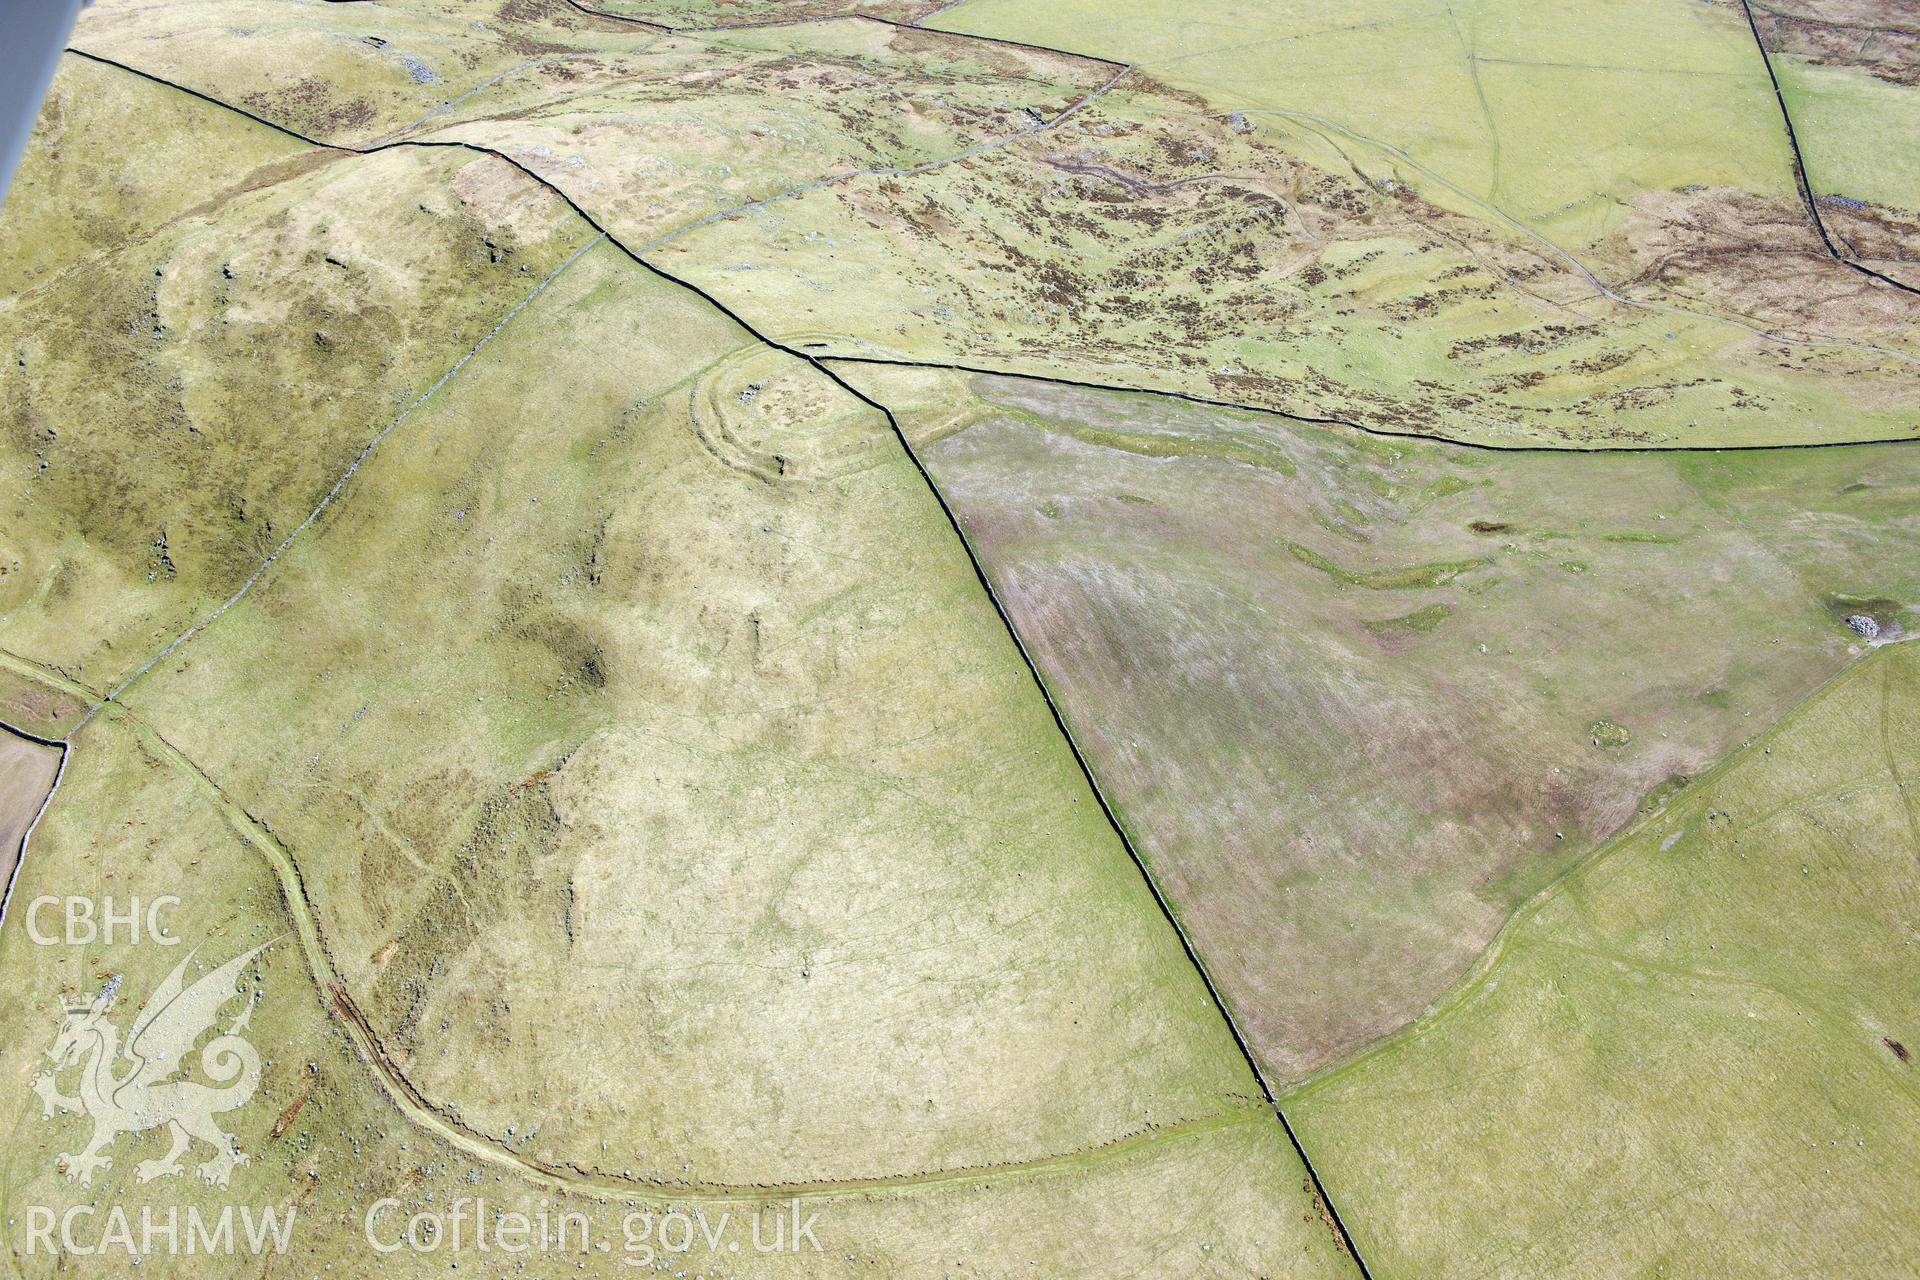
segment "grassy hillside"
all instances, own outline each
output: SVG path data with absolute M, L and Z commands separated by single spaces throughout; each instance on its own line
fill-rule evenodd
M 1148 385 L 1445 438 L 1563 447 L 1769 444 L 1905 438 L 1920 429 L 1920 300 L 1870 284 L 1825 254 L 1793 186 L 1779 118 L 1750 31 L 1717 10 L 1623 3 L 1544 17 L 1498 7 L 1461 18 L 1490 47 L 1443 54 L 1483 77 L 1466 148 L 1506 165 L 1504 178 L 1464 174 L 1446 152 L 1274 92 L 1273 57 L 1257 34 L 1228 53 L 1261 88 L 1252 96 L 1188 80 L 1147 52 L 1099 47 L 1175 20 L 1148 7 L 1089 38 L 1043 40 L 1073 54 L 857 18 L 677 34 L 589 20 L 569 9 L 456 38 L 437 10 L 421 33 L 459 44 L 476 73 L 494 68 L 507 45 L 529 56 L 410 116 L 364 104 L 365 127 L 329 124 L 358 78 L 298 100 L 263 94 L 256 28 L 214 29 L 195 8 L 136 9 L 126 23 L 88 20 L 81 43 L 330 139 L 452 139 L 502 149 L 556 185 L 613 231 L 792 345 Z M 1408 64 L 1445 14 L 1361 26 L 1367 40 L 1401 39 L 1391 90 L 1420 91 Z M 367 8 L 351 19 L 312 9 L 279 20 L 332 50 L 392 14 Z M 1607 109 L 1590 113 L 1583 70 L 1545 52 L 1625 46 L 1646 66 L 1603 67 Z M 1481 115 L 1505 124 L 1479 138 Z
M 1920 1033 L 1912 974 L 1915 858 L 1920 856 L 1913 771 L 1920 756 L 1920 654 L 1904 645 L 1878 651 L 1714 774 L 1700 780 L 1544 896 L 1511 925 L 1472 980 L 1402 1038 L 1299 1091 L 1289 1103 L 1309 1142 L 1325 1147 L 1333 1191 L 1367 1224 L 1359 1234 L 1377 1274 L 1427 1277 L 1900 1273 L 1909 1267 L 1920 1096 L 1911 1046 Z
M 1231 10 L 1070 0 L 606 0 L 612 15 L 557 0 L 98 0 L 60 71 L 0 221 L 0 721 L 72 741 L 14 897 L 178 898 L 168 944 L 34 944 L 17 908 L 0 921 L 0 1253 L 9 1276 L 442 1275 L 793 1277 L 1337 1277 L 1361 1271 L 1258 1075 L 1273 1080 L 1376 1276 L 1896 1274 L 1910 1269 L 1920 1038 L 1912 981 L 1920 585 L 1920 300 L 1834 259 L 1807 213 L 1746 7 L 1726 0 L 1365 0 L 1332 16 L 1293 0 Z M 1766 0 L 1756 12 L 1835 248 L 1899 274 L 1920 249 L 1913 162 L 1902 150 L 1920 32 L 1881 0 Z M 128 1034 L 177 965 L 193 978 L 245 956 L 217 1025 L 260 1049 L 260 1091 L 223 1109 L 237 1158 L 172 1172 L 158 1128 L 122 1136 L 88 1169 L 88 1119 L 48 1097 L 49 1052 L 84 1023 Z M 298 1210 L 286 1258 L 34 1251 L 24 1225 L 47 1206 Z M 591 1240 L 511 1258 L 464 1244 L 375 1253 L 368 1209 L 442 1213 L 476 1195 L 497 1213 L 579 1212 Z M 54 759 L 14 741 L 0 819 L 0 874 Z M 817 1213 L 817 1249 L 744 1248 L 767 1213 Z M 685 1252 L 645 1233 L 684 1210 Z
M 809 474 L 749 464 L 755 440 L 705 416 L 712 404 L 777 397 L 790 436 L 874 437 L 882 422 L 815 374 L 730 360 L 742 336 L 713 311 L 602 247 L 579 262 L 372 457 L 330 512 L 243 601 L 124 696 L 289 849 L 335 970 L 394 1065 L 427 1102 L 516 1156 L 654 1196 L 744 1186 L 811 1188 L 1065 1162 L 1193 1135 L 1202 1154 L 1243 1124 L 1268 1151 L 1233 1180 L 1293 1159 L 1202 988 L 1085 787 L 921 480 L 898 451 L 853 450 L 850 468 Z M 1337 1260 L 1295 1177 L 1274 1184 L 1306 1212 L 1248 1221 L 1250 1258 Z
M 102 241 L 55 276 L 0 304 L 0 353 L 10 374 L 0 388 L 0 467 L 9 478 L 0 507 L 0 643 L 105 690 L 229 595 L 321 499 L 368 441 L 456 363 L 592 231 L 498 160 L 457 151 L 396 151 L 350 161 L 309 149 L 293 160 L 256 169 L 236 187 L 208 186 L 195 207 L 150 229 L 57 214 L 68 195 L 56 185 L 16 188 L 7 208 L 32 228 L 64 216 Z M 119 144 L 96 120 L 97 132 L 59 144 L 66 155 L 112 156 Z M 90 84 L 96 71 L 70 65 L 59 85 Z M 55 144 L 44 130 L 30 159 Z M 106 188 L 108 208 L 125 193 Z
M 528 1274 L 610 1277 L 657 1269 L 755 1279 L 947 1274 L 957 1261 L 978 1275 L 1348 1275 L 1301 1187 L 1301 1169 L 1268 1113 L 1251 1111 L 1210 1124 L 1151 1134 L 1023 1168 L 937 1171 L 898 1184 L 811 1188 L 799 1207 L 819 1246 L 755 1251 L 751 1222 L 792 1221 L 791 1191 L 771 1184 L 700 1193 L 546 1168 L 515 1149 L 462 1128 L 372 1070 L 340 998 L 321 982 L 308 941 L 311 920 L 285 849 L 150 723 L 111 709 L 88 722 L 21 879 L 22 902 L 42 894 L 184 899 L 162 918 L 183 945 L 34 946 L 14 913 L 0 932 L 0 961 L 12 979 L 0 993 L 8 1051 L 0 1057 L 1 1215 L 7 1222 L 8 1273 L 34 1280 L 70 1273 L 75 1255 L 26 1249 L 26 1218 L 33 1206 L 122 1205 L 139 1231 L 140 1216 L 268 1209 L 294 1218 L 285 1254 L 103 1251 L 83 1258 L 88 1275 L 195 1277 L 234 1269 L 418 1277 L 524 1262 Z M 82 1188 L 62 1175 L 63 1157 L 82 1150 L 92 1127 L 84 1116 L 45 1117 L 32 1087 L 70 1004 L 85 1005 L 112 987 L 108 1022 L 124 1034 L 136 1010 L 189 953 L 188 982 L 261 945 L 217 1020 L 221 1031 L 247 1010 L 243 1033 L 265 1058 L 258 1094 L 218 1118 L 247 1157 L 222 1188 L 203 1184 L 194 1167 L 213 1152 L 197 1143 L 179 1175 L 141 1182 L 137 1165 L 165 1154 L 164 1134 L 122 1135 L 107 1151 L 113 1161 Z M 485 1212 L 582 1216 L 562 1242 L 515 1255 L 473 1246 L 472 1198 L 483 1197 Z M 367 1239 L 367 1212 L 385 1199 L 374 1229 L 382 1245 L 398 1238 L 411 1214 L 468 1205 L 463 1244 L 423 1234 L 434 1249 L 376 1253 Z M 104 1223 L 81 1218 L 78 1242 L 93 1246 Z M 677 1212 L 693 1243 L 661 1229 L 667 1213 Z M 298 870 L 324 861 L 307 851 Z

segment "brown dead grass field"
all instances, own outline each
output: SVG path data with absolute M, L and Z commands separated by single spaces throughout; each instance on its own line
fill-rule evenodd
M 22 839 L 53 785 L 60 761 L 60 749 L 36 742 L 0 728 L 0 893 L 12 882 L 22 844 Z
M 1501 455 L 1010 379 L 974 378 L 840 365 L 900 416 L 968 531 L 1016 625 L 1048 677 L 1105 788 L 1157 873 L 1264 1062 L 1279 1078 L 1300 1078 L 1409 1021 L 1465 970 L 1514 907 L 1632 818 L 1768 725 L 1866 649 L 1842 618 L 1871 615 L 1885 640 L 1920 625 L 1920 576 L 1908 551 L 1920 533 L 1920 456 L 1909 446 L 1735 454 Z

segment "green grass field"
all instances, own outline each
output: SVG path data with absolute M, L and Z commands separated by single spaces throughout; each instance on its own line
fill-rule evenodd
M 81 19 L 0 220 L 0 721 L 70 745 L 0 928 L 0 1274 L 136 1276 L 1176 1277 L 1897 1275 L 1910 1270 L 1919 1035 L 1911 985 L 1920 586 L 1920 302 L 1853 265 L 1903 278 L 1920 242 L 1911 122 L 1920 27 L 1874 0 L 1674 1 L 1369 0 L 1341 9 L 902 0 L 486 0 L 99 0 Z M 258 1047 L 259 1082 L 172 1173 L 162 1119 L 192 1117 L 212 1060 L 174 1080 L 161 1044 L 124 1041 L 176 1006 L 166 987 L 252 953 L 199 1029 Z M 296 1212 L 283 1255 L 36 1246 L 42 1214 L 73 1207 Z M 178 897 L 165 940 L 40 942 L 26 927 L 38 900 Z M 519 1255 L 442 1238 L 378 1245 L 479 1195 L 485 1216 L 576 1213 L 587 1238 Z M 0 874 L 52 779 L 53 751 L 0 733 Z M 1832 254 L 1799 191 L 1763 48 L 1779 76 Z M 767 1251 L 746 1224 L 805 1213 L 817 1243 Z M 88 1169 L 89 1115 L 133 1124 Z
M 628 1276 L 636 1265 L 740 1277 L 937 1274 L 958 1262 L 981 1275 L 1155 1273 L 1213 1276 L 1347 1274 L 1300 1190 L 1300 1167 L 1269 1116 L 1257 1112 L 1114 1144 L 1027 1168 L 958 1169 L 895 1185 L 811 1189 L 800 1203 L 821 1249 L 752 1250 L 749 1220 L 793 1214 L 788 1193 L 774 1184 L 703 1195 L 552 1174 L 502 1145 L 444 1132 L 446 1119 L 379 1086 L 326 994 L 316 986 L 297 908 L 291 910 L 270 852 L 276 843 L 160 732 L 141 718 L 110 711 L 89 722 L 16 892 L 151 898 L 194 886 L 164 919 L 182 946 L 36 947 L 12 914 L 0 939 L 0 959 L 14 978 L 0 996 L 9 1049 L 1 1056 L 0 1214 L 9 1223 L 9 1273 L 35 1279 L 68 1272 L 74 1255 L 26 1250 L 24 1225 L 31 1206 L 122 1205 L 130 1215 L 200 1212 L 210 1221 L 228 1206 L 295 1215 L 285 1255 L 268 1254 L 269 1267 L 351 1275 L 446 1275 L 450 1262 L 486 1271 L 503 1257 L 467 1245 L 377 1253 L 368 1242 L 366 1214 L 382 1201 L 373 1232 L 383 1246 L 397 1239 L 410 1215 L 484 1197 L 486 1213 L 579 1214 L 586 1223 L 552 1246 L 506 1257 L 519 1274 Z M 135 1165 L 164 1153 L 160 1134 L 120 1138 L 86 1190 L 65 1181 L 56 1161 L 83 1146 L 90 1128 L 82 1117 L 45 1118 L 28 1082 L 43 1068 L 66 1002 L 86 1000 L 117 980 L 116 1025 L 191 951 L 190 978 L 264 943 L 238 989 L 251 1008 L 248 1035 L 265 1057 L 258 1095 L 221 1119 L 248 1158 L 223 1189 L 203 1185 L 193 1172 L 140 1184 Z M 112 1247 L 83 1259 L 89 1275 L 197 1276 L 250 1259 L 177 1250 L 140 1257 Z M 660 1226 L 669 1200 L 681 1216 L 701 1215 L 689 1248 Z M 101 1225 L 81 1222 L 78 1239 L 90 1248 Z M 223 1011 L 222 1028 L 243 1005 L 236 1000 Z
M 1912 763 L 1919 751 L 1920 655 L 1907 644 L 1876 652 L 1722 767 L 1702 778 L 1527 907 L 1469 981 L 1405 1035 L 1287 1099 L 1347 1213 L 1360 1216 L 1359 1241 L 1379 1274 L 1434 1276 L 1557 1275 L 1898 1274 L 1910 1266 L 1920 1096 L 1909 1046 L 1920 1034 L 1912 980 L 1914 860 L 1920 853 Z
M 1839 239 L 1837 247 L 1911 287 L 1920 288 L 1920 164 L 1900 141 L 1920 126 L 1920 77 L 1915 74 L 1915 54 L 1920 51 L 1920 26 L 1897 7 L 1870 0 L 1801 0 L 1777 6 L 1756 5 L 1756 15 L 1800 143 L 1810 188 L 1820 204 L 1822 220 Z
M 1217 110 L 1297 112 L 1401 149 L 1451 183 L 1576 252 L 1620 229 L 1636 198 L 1689 185 L 1736 188 L 1786 199 L 1793 193 L 1786 141 L 1750 35 L 1738 7 L 1634 0 L 1590 4 L 1487 0 L 1442 5 L 1415 0 L 1371 0 L 1333 12 L 1295 0 L 1198 13 L 1166 0 L 1112 8 L 1087 0 L 1035 7 L 1015 0 L 971 0 L 934 20 L 942 28 L 1039 42 L 1130 61 L 1157 80 L 1202 97 Z

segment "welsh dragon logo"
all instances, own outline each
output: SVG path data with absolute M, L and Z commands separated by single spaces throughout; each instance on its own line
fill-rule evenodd
M 122 1047 L 119 1029 L 109 1020 L 120 982 L 114 978 L 90 1004 L 68 1007 L 48 1057 L 55 1067 L 36 1076 L 32 1086 L 49 1120 L 57 1111 L 84 1114 L 95 1123 L 92 1139 L 80 1154 L 63 1154 L 58 1159 L 68 1178 L 88 1187 L 95 1173 L 112 1167 L 108 1150 L 122 1133 L 140 1133 L 163 1126 L 171 1130 L 171 1147 L 164 1156 L 136 1164 L 135 1177 L 143 1183 L 182 1172 L 181 1160 L 196 1139 L 214 1148 L 212 1156 L 197 1166 L 198 1175 L 210 1185 L 226 1187 L 233 1169 L 250 1161 L 214 1117 L 244 1104 L 256 1093 L 261 1077 L 261 1057 L 242 1035 L 252 1012 L 251 1000 L 222 1034 L 209 1041 L 199 1054 L 199 1067 L 216 1085 L 180 1078 L 182 1062 L 202 1034 L 213 1026 L 221 1008 L 239 994 L 236 983 L 241 972 L 265 947 L 261 946 L 231 960 L 187 987 L 184 978 L 191 954 L 168 975 L 134 1016 Z M 58 1075 L 77 1064 L 81 1072 L 74 1097 L 59 1093 Z

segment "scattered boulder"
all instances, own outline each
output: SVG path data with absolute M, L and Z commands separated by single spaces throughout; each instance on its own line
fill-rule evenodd
M 434 70 L 420 58 L 410 53 L 399 53 L 397 57 L 413 82 L 419 84 L 437 83 L 440 78 Z
M 1876 620 L 1869 616 L 1862 614 L 1849 615 L 1845 620 L 1846 626 L 1861 637 L 1871 639 L 1878 636 L 1880 628 Z

